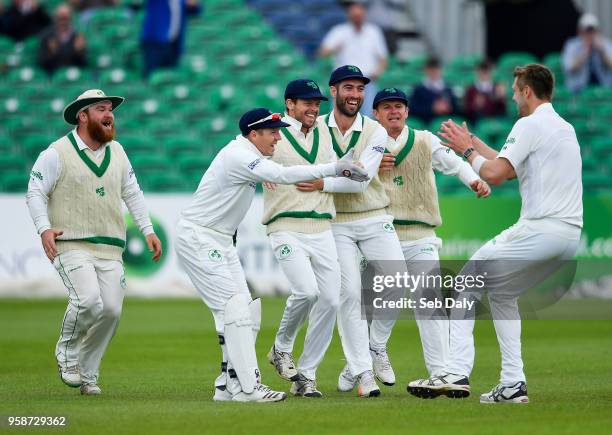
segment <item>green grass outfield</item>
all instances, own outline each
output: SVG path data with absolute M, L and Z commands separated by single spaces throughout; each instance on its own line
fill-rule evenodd
M 3 419 L 0 432 L 25 434 L 26 428 L 6 429 L 6 417 L 10 415 L 66 415 L 69 420 L 68 427 L 60 429 L 32 429 L 36 434 L 49 432 L 93 434 L 147 433 L 284 434 L 363 434 L 416 433 L 477 434 L 545 434 L 610 433 L 612 422 L 612 320 L 524 321 L 523 348 L 531 402 L 527 405 L 483 405 L 478 403 L 478 394 L 492 387 L 498 379 L 499 355 L 491 321 L 478 321 L 476 332 L 477 359 L 472 378 L 473 396 L 463 400 L 446 399 L 421 400 L 406 394 L 405 385 L 411 379 L 425 375 L 418 335 L 414 321 L 402 321 L 397 324 L 389 350 L 399 383 L 393 387 L 384 387 L 380 398 L 360 399 L 353 393 L 335 392 L 337 375 L 344 365 L 339 341 L 336 335 L 318 374 L 319 387 L 326 396 L 322 399 L 288 398 L 285 402 L 274 404 L 215 403 L 211 400 L 213 380 L 219 371 L 220 354 L 211 315 L 199 300 L 145 300 L 127 299 L 118 332 L 102 364 L 100 384 L 104 392 L 102 397 L 81 397 L 78 390 L 63 386 L 57 375 L 53 353 L 66 301 L 24 301 L 0 300 L 0 411 Z M 265 358 L 279 321 L 284 300 L 272 298 L 263 300 L 263 322 L 257 348 L 263 380 L 273 388 L 288 390 L 289 384 L 277 377 Z M 612 302 L 601 302 L 608 305 L 608 312 L 612 312 Z M 301 350 L 302 334 L 298 341 Z

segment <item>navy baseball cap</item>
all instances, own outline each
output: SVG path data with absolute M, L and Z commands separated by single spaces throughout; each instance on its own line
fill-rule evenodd
M 291 125 L 281 121 L 282 115 L 279 113 L 273 113 L 266 108 L 254 108 L 243 114 L 239 121 L 239 127 L 241 132 L 245 137 L 250 131 L 254 130 L 268 128 L 276 128 L 287 127 Z
M 319 87 L 315 81 L 307 79 L 298 79 L 292 81 L 287 84 L 284 95 L 284 99 L 315 99 L 327 101 L 329 99 L 322 94 Z
M 408 98 L 406 94 L 402 91 L 396 88 L 392 87 L 390 88 L 386 88 L 378 92 L 375 96 L 373 102 L 373 109 L 375 109 L 380 102 L 387 100 L 398 100 L 403 102 L 408 106 Z
M 370 82 L 369 78 L 365 77 L 359 68 L 353 65 L 345 65 L 338 68 L 333 71 L 330 77 L 329 84 L 331 86 L 341 81 L 349 79 L 357 79 L 362 80 L 366 85 Z

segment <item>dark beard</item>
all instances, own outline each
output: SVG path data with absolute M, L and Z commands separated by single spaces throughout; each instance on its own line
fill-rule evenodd
M 357 110 L 353 113 L 350 112 L 346 107 L 346 99 L 338 99 L 336 103 L 336 106 L 339 111 L 344 115 L 348 117 L 352 117 L 356 115 L 362 107 L 363 101 L 358 105 Z
M 110 131 L 105 130 L 101 123 L 93 122 L 87 122 L 87 131 L 91 138 L 97 142 L 104 144 L 113 140 L 115 136 L 115 127 L 113 123 L 112 127 Z

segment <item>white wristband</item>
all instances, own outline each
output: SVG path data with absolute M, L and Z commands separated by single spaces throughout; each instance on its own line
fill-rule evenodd
M 479 156 L 475 157 L 471 164 L 472 167 L 475 172 L 480 176 L 480 170 L 482 166 L 487 160 L 487 159 L 480 155 L 477 155 Z

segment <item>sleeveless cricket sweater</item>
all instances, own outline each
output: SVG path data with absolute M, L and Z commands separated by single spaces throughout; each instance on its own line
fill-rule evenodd
M 442 223 L 438 202 L 438 197 L 432 165 L 432 154 L 427 131 L 414 130 L 408 127 L 407 142 L 397 149 L 389 149 L 396 145 L 390 137 L 387 149 L 396 156 L 395 168 L 390 171 L 383 171 L 379 176 L 390 199 L 389 213 L 394 217 L 394 225 L 400 241 L 412 241 L 436 235 L 434 229 Z
M 320 191 L 308 192 L 301 192 L 293 185 L 278 185 L 275 190 L 264 189 L 264 215 L 261 222 L 266 226 L 267 234 L 279 231 L 290 231 L 302 233 L 318 233 L 331 229 L 331 220 L 335 215 L 335 211 L 332 194 Z M 281 140 L 276 144 L 272 159 L 276 163 L 287 166 L 328 163 L 332 161 L 332 152 L 330 142 L 320 136 L 320 127 L 315 128 L 306 141 L 299 137 L 296 130 L 292 127 L 281 128 Z
M 390 201 L 378 176 L 374 176 L 364 192 L 354 193 L 333 193 L 336 212 L 334 222 L 343 223 L 355 221 L 375 216 L 387 214 L 386 208 Z M 340 160 L 350 149 L 354 149 L 354 160 L 358 159 L 367 146 L 371 137 L 379 126 L 378 122 L 362 115 L 362 131 L 353 131 L 350 138 L 345 143 L 337 128 L 328 127 L 329 114 L 318 117 L 319 127 L 323 136 L 332 142 L 334 151 Z
M 122 209 L 121 186 L 127 160 L 122 146 L 113 140 L 97 160 L 79 148 L 72 132 L 66 136 L 49 145 L 58 151 L 62 171 L 48 202 L 48 210 L 51 227 L 63 230 L 64 234 L 57 239 L 57 249 L 59 253 L 75 249 L 86 251 L 99 258 L 122 261 L 122 254 L 125 246 L 126 230 Z

